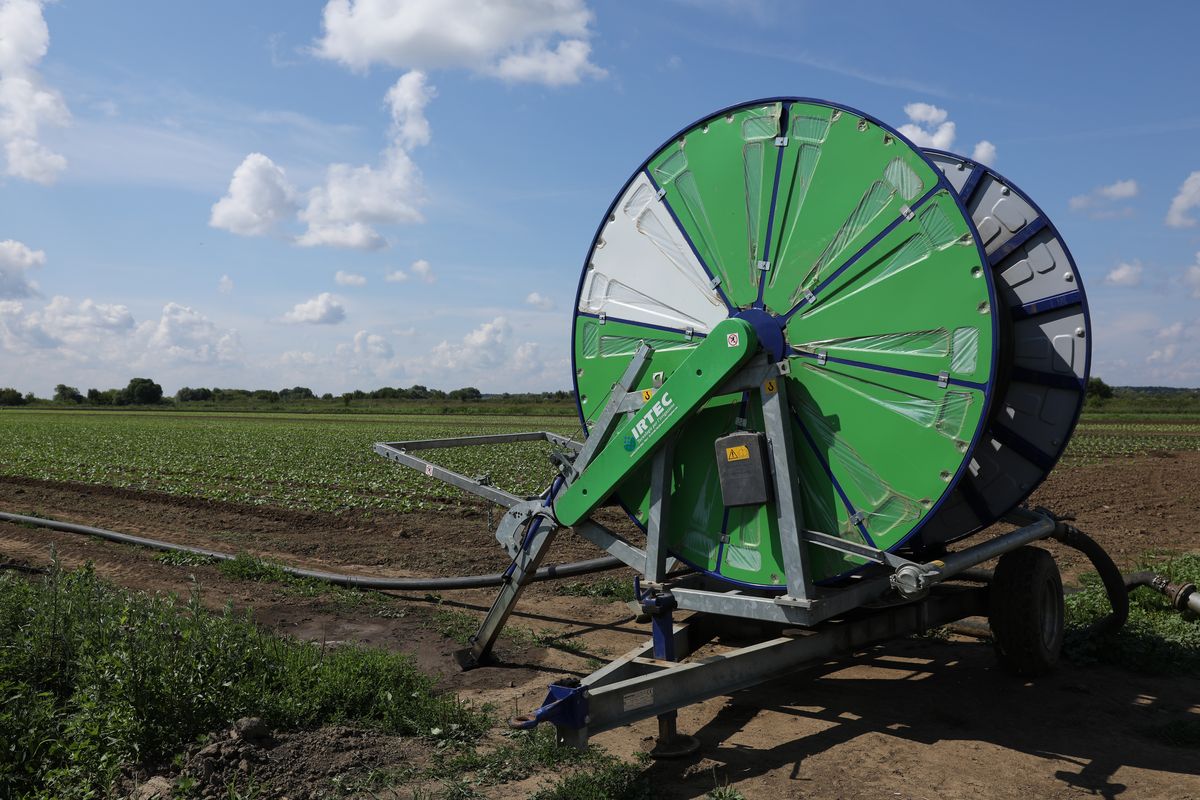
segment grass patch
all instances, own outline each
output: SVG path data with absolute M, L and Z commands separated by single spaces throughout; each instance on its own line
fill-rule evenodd
M 532 800 L 649 800 L 654 796 L 651 784 L 643 773 L 645 763 L 627 763 L 612 756 L 603 754 L 596 757 L 596 761 L 586 769 L 573 772 L 550 786 L 542 789 L 532 796 Z
M 229 606 L 217 615 L 204 610 L 196 593 L 188 600 L 127 592 L 99 580 L 89 568 L 65 572 L 56 567 L 37 581 L 0 573 L 0 739 L 6 750 L 0 761 L 0 797 L 81 798 L 112 795 L 117 778 L 132 765 L 160 766 L 203 734 L 227 727 L 240 716 L 259 716 L 278 729 L 297 729 L 335 722 L 365 723 L 393 733 L 445 740 L 471 741 L 489 727 L 487 716 L 436 690 L 435 680 L 421 673 L 407 656 L 353 647 L 330 649 L 279 637 L 258 629 L 247 616 L 235 614 Z
M 581 750 L 558 744 L 554 728 L 548 724 L 529 730 L 507 731 L 503 734 L 506 740 L 502 745 L 488 752 L 475 750 L 439 755 L 431 772 L 436 777 L 471 775 L 475 784 L 486 786 L 496 785 L 529 778 L 541 769 L 601 762 L 608 757 L 599 750 Z
M 1111 663 L 1137 671 L 1164 674 L 1182 674 L 1200 678 L 1200 622 L 1193 613 L 1174 610 L 1165 597 L 1147 588 L 1131 591 L 1129 619 L 1123 628 L 1112 636 L 1100 638 L 1086 635 L 1083 629 L 1111 611 L 1099 577 L 1089 573 L 1081 578 L 1082 590 L 1066 596 L 1067 630 L 1064 653 L 1076 663 Z M 1169 576 L 1172 581 L 1200 583 L 1200 554 L 1185 554 L 1164 559 L 1148 557 L 1138 567 Z
M 217 563 L 218 560 L 212 557 L 198 554 L 180 551 L 162 551 L 154 558 L 159 562 L 170 566 L 181 567 L 190 567 L 211 565 Z
M 577 581 L 561 583 L 554 592 L 559 595 L 583 597 L 616 601 L 631 601 L 635 599 L 633 583 L 631 579 L 623 579 L 611 576 L 606 576 L 592 581 Z

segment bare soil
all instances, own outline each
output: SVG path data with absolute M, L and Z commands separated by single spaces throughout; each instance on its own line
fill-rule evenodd
M 858 656 L 680 711 L 680 729 L 700 737 L 702 750 L 688 760 L 653 763 L 646 772 L 663 798 L 700 798 L 717 786 L 732 785 L 748 798 L 1173 798 L 1200 798 L 1200 753 L 1162 743 L 1152 732 L 1171 720 L 1200 720 L 1200 679 L 1140 675 L 1118 669 L 1064 663 L 1053 675 L 1029 683 L 1010 677 L 996 667 L 989 645 L 969 638 L 900 640 Z M 200 586 L 205 603 L 251 608 L 259 622 L 293 636 L 330 643 L 354 642 L 406 652 L 463 697 L 493 704 L 502 715 L 528 712 L 540 703 L 549 680 L 583 674 L 645 640 L 648 633 L 623 603 L 558 595 L 553 581 L 530 587 L 511 623 L 519 630 L 558 636 L 550 647 L 536 647 L 529 635 L 501 639 L 498 665 L 461 673 L 452 656 L 459 645 L 438 632 L 437 613 L 453 610 L 480 617 L 491 603 L 492 591 L 393 594 L 388 600 L 356 604 L 335 597 L 228 578 L 211 566 L 177 567 L 160 562 L 150 551 L 0 522 L 0 561 L 46 565 L 53 549 L 66 567 L 91 561 L 100 575 L 132 588 L 184 594 Z M 220 550 L 250 552 L 270 560 L 369 575 L 451 575 L 499 572 L 506 564 L 483 508 L 447 515 L 350 512 L 339 515 L 213 502 L 95 486 L 0 478 L 0 510 L 46 516 Z M 1147 553 L 1200 551 L 1200 452 L 1159 454 L 1057 470 L 1031 501 L 1071 516 L 1125 568 Z M 284 735 L 209 772 L 226 776 L 244 760 L 255 775 L 293 775 L 261 796 L 343 796 L 349 775 L 401 773 L 421 759 L 419 745 L 340 728 Z M 593 743 L 623 757 L 651 748 L 656 725 L 652 720 L 595 737 Z M 595 557 L 593 547 L 564 532 L 552 552 L 555 562 Z M 480 789 L 487 797 L 524 797 L 556 776 L 546 775 L 530 781 Z M 1069 583 L 1089 568 L 1081 554 L 1050 544 Z

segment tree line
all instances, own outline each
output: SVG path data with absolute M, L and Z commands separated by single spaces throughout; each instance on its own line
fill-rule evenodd
M 469 386 L 447 391 L 416 384 L 409 387 L 381 387 L 372 391 L 354 390 L 336 395 L 329 392 L 319 395 L 307 387 L 299 386 L 277 390 L 263 389 L 252 390 L 232 388 L 183 387 L 172 396 L 166 396 L 161 385 L 149 378 L 138 377 L 130 380 L 124 388 L 97 389 L 92 387 L 83 392 L 76 387 L 60 383 L 56 386 L 50 402 L 61 405 L 118 406 L 136 406 L 197 404 L 212 405 L 311 402 L 341 402 L 348 405 L 352 401 L 375 400 L 414 400 L 476 402 L 495 399 L 525 402 L 551 402 L 571 400 L 574 392 L 562 391 L 531 393 L 506 393 L 486 395 L 477 388 Z M 15 388 L 0 388 L 0 406 L 18 406 L 43 401 L 31 392 L 23 394 Z

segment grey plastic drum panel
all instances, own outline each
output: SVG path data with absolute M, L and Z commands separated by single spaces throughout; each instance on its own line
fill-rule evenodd
M 1008 322 L 1001 335 L 1006 341 L 1007 378 L 1002 380 L 988 425 L 972 453 L 970 467 L 955 492 L 923 530 L 915 549 L 957 540 L 990 525 L 1025 500 L 1046 477 L 1064 450 L 1081 411 L 1090 365 L 1090 332 L 1086 298 L 1077 268 L 1057 230 L 1028 196 L 993 170 L 956 155 L 930 150 L 925 152 L 943 172 L 968 209 L 977 228 L 995 278 L 999 316 Z

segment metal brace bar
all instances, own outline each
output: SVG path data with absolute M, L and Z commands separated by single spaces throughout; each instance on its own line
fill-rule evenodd
M 479 665 L 486 660 L 499 634 L 515 607 L 521 593 L 539 567 L 558 528 L 551 519 L 539 516 L 532 519 L 529 524 L 536 527 L 526 545 L 520 549 L 508 573 L 508 578 L 502 586 L 478 630 L 468 641 L 468 654 L 472 663 L 463 666 Z
M 653 350 L 650 346 L 643 341 L 638 347 L 622 375 L 614 386 L 604 409 L 588 436 L 573 465 L 573 472 L 568 478 L 568 483 L 575 479 L 583 470 L 606 441 L 617 418 L 620 406 L 630 389 L 638 380 Z
M 431 477 L 501 505 L 509 508 L 525 500 L 522 498 L 492 486 L 485 485 L 474 479 L 432 463 L 385 443 L 375 443 L 374 448 L 375 452 L 391 460 L 424 472 L 426 476 Z
M 607 553 L 619 559 L 637 572 L 644 574 L 646 569 L 646 552 L 630 544 L 615 533 L 591 519 L 587 519 L 571 527 L 574 532 Z
M 806 561 L 806 548 L 800 533 L 804 530 L 802 508 L 796 481 L 797 471 L 794 456 L 791 425 L 787 417 L 786 381 L 775 381 L 775 391 L 768 392 L 764 389 L 760 392 L 766 433 L 772 461 L 779 536 L 786 576 L 787 593 L 780 601 L 809 608 L 813 606 L 813 586 Z
M 715 394 L 720 395 L 760 388 L 766 380 L 785 374 L 781 366 L 787 362 L 769 363 L 766 354 L 756 356 L 740 371 L 719 387 Z
M 659 448 L 653 458 L 650 476 L 650 502 L 646 532 L 647 541 L 645 565 L 645 582 L 651 584 L 661 584 L 666 574 L 667 566 L 667 554 L 665 522 L 667 518 L 671 492 L 671 483 L 675 438 L 672 437 Z

